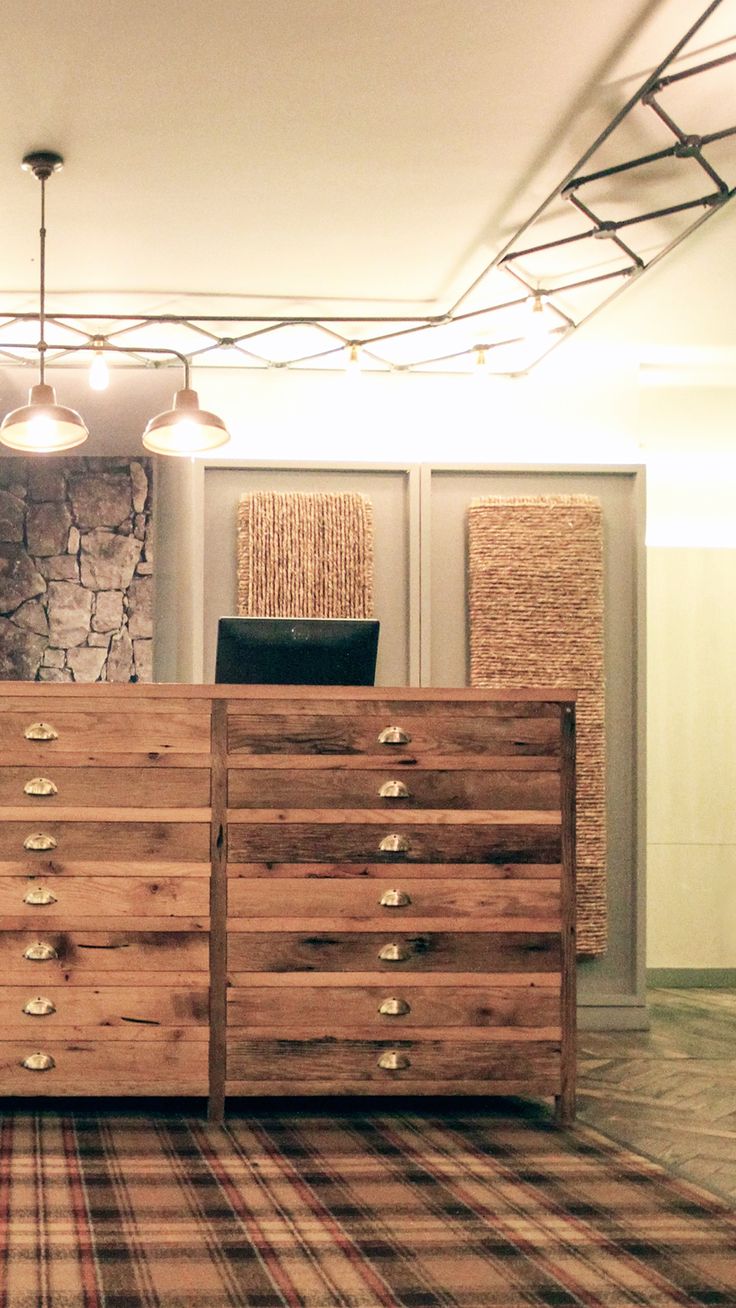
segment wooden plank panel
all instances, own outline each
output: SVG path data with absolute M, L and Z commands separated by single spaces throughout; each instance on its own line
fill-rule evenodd
M 210 960 L 211 1003 L 210 1008 L 211 1035 L 209 1051 L 209 1084 L 208 1117 L 210 1121 L 221 1122 L 224 1114 L 224 1099 L 226 1020 L 227 888 L 226 862 L 227 857 L 226 780 L 225 756 L 226 710 L 224 700 L 212 704 L 212 800 L 210 906 L 211 915 Z
M 30 770 L 32 776 L 52 765 L 57 770 L 73 768 L 111 769 L 115 768 L 143 770 L 152 777 L 159 771 L 189 768 L 199 771 L 208 760 L 201 752 L 169 752 L 112 750 L 106 753 L 101 753 L 88 749 L 71 749 L 53 754 L 47 744 L 23 740 L 18 746 L 10 744 L 3 750 L 3 764 Z M 539 766 L 544 766 L 544 761 L 540 761 Z
M 517 986 L 495 987 L 478 978 L 474 987 L 428 985 L 425 980 L 422 984 L 407 987 L 402 977 L 395 985 L 388 979 L 380 986 L 313 987 L 308 982 L 300 987 L 268 986 L 239 986 L 228 991 L 228 1027 L 273 1028 L 277 1022 L 285 1029 L 300 1030 L 306 1034 L 325 1034 L 346 1035 L 360 1028 L 368 1028 L 389 1038 L 406 1027 L 515 1028 L 526 1032 L 559 1022 L 560 1002 L 559 989 Z M 382 1015 L 378 1010 L 387 998 L 399 998 L 408 1011 L 400 1015 Z
M 11 710 L 0 711 L 0 748 L 4 753 L 9 748 L 30 761 L 56 759 L 68 751 L 92 750 L 100 754 L 122 751 L 152 751 L 163 754 L 180 751 L 210 753 L 210 715 L 206 706 L 195 709 L 185 701 L 167 706 L 163 712 L 141 701 L 138 712 L 115 708 L 109 703 L 91 706 L 86 711 L 80 706 L 58 708 L 40 696 L 37 703 L 21 709 L 15 703 Z M 58 733 L 58 738 L 48 741 L 27 741 L 24 734 L 31 724 L 39 720 L 50 723 Z
M 561 1034 L 560 1024 L 530 1028 L 498 1027 L 489 1026 L 482 1029 L 437 1026 L 424 1028 L 413 1026 L 397 1026 L 392 1038 L 404 1044 L 443 1041 L 454 1043 L 460 1040 L 466 1043 L 514 1045 L 527 1045 L 542 1041 L 554 1041 L 559 1045 Z M 385 1043 L 391 1043 L 392 1034 L 386 1026 L 380 1030 L 373 1024 L 362 1025 L 354 1024 L 349 1031 L 338 1033 L 314 1019 L 309 1024 L 292 1027 L 276 1023 L 259 1027 L 232 1027 L 229 1033 L 230 1041 L 253 1039 L 286 1041 L 321 1040 L 329 1041 L 346 1037 L 352 1042 L 364 1043 L 380 1039 Z
M 48 912 L 33 913 L 30 908 L 25 908 L 23 913 L 6 916 L 3 920 L 3 929 L 7 931 L 28 931 L 47 934 L 50 930 L 61 931 L 74 930 L 77 926 L 88 932 L 104 931 L 111 926 L 110 916 L 100 907 L 97 913 L 71 923 L 67 914 Z M 209 933 L 209 917 L 140 915 L 135 917 L 127 916 L 119 925 L 129 932 L 171 934 L 193 933 L 204 934 Z
M 228 973 L 252 971 L 288 972 L 332 971 L 347 972 L 371 971 L 399 975 L 403 972 L 452 971 L 471 972 L 498 971 L 560 971 L 560 944 L 559 935 L 529 932 L 496 934 L 431 932 L 412 934 L 388 927 L 384 932 L 315 932 L 230 933 L 228 939 Z M 407 958 L 400 961 L 379 960 L 379 952 L 385 944 L 397 942 L 406 949 Z
M 331 773 L 354 770 L 360 770 L 372 774 L 385 768 L 398 769 L 400 774 L 411 773 L 416 769 L 438 769 L 444 772 L 480 772 L 491 771 L 512 772 L 531 771 L 560 773 L 560 759 L 553 756 L 499 755 L 474 753 L 450 755 L 433 754 L 424 758 L 416 750 L 409 755 L 404 754 L 400 756 L 338 755 L 324 757 L 305 754 L 291 755 L 239 753 L 226 755 L 229 770 L 297 770 L 301 773 L 312 770 L 327 770 Z M 171 766 L 177 765 L 180 756 L 172 757 L 165 761 Z
M 55 1034 L 59 1028 L 83 1027 L 96 1037 L 113 1030 L 130 1040 L 139 1038 L 147 1027 L 155 1033 L 163 1028 L 201 1028 L 206 1036 L 209 1010 L 209 990 L 200 977 L 199 986 L 166 988 L 132 983 L 124 986 L 70 986 L 53 980 L 46 984 L 45 973 L 28 978 L 37 983 L 36 987 L 9 985 L 0 990 L 0 1027 L 4 1038 L 10 1038 L 17 1029 L 18 1038 L 38 1040 Z M 24 1014 L 24 1005 L 39 997 L 48 1000 L 54 1011 L 41 1016 Z
M 365 713 L 355 717 L 338 713 L 313 715 L 294 712 L 263 715 L 232 713 L 228 719 L 228 749 L 230 753 L 338 755 L 342 754 L 379 755 L 391 760 L 410 757 L 416 753 L 432 754 L 491 753 L 556 756 L 559 752 L 559 715 L 556 709 L 551 717 L 495 717 L 469 714 L 450 717 L 437 713 L 418 717 L 404 714 L 400 723 L 377 715 L 371 720 Z M 409 743 L 394 745 L 379 743 L 381 729 L 391 725 L 399 726 L 409 735 Z
M 510 691 L 442 688 L 430 690 L 402 686 L 397 688 L 379 687 L 329 687 L 329 705 L 352 700 L 363 709 L 375 700 L 394 703 L 404 701 L 421 705 L 428 697 L 440 703 L 454 702 L 485 705 L 511 701 L 520 703 L 541 702 L 552 704 L 576 701 L 575 689 L 544 686 Z M 139 705 L 150 708 L 150 702 L 160 700 L 162 709 L 169 702 L 182 699 L 182 686 L 176 683 L 129 684 L 125 683 L 97 683 L 84 685 L 25 682 L 16 682 L 6 688 L 0 706 L 19 700 L 81 701 L 88 700 L 93 707 L 110 700 L 129 707 Z M 299 702 L 325 701 L 325 688 L 316 686 L 186 685 L 187 701 L 222 699 L 237 706 L 243 703 L 261 702 L 266 705 L 274 701 L 298 698 Z
M 227 869 L 229 878 L 244 877 L 248 878 L 289 879 L 300 878 L 314 880 L 326 878 L 351 880 L 367 878 L 385 880 L 387 873 L 387 864 L 366 862 L 346 863 L 337 861 L 332 863 L 316 862 L 293 863 L 289 862 L 230 862 Z M 411 863 L 411 876 L 421 876 L 423 881 L 431 879 L 450 879 L 460 875 L 465 882 L 472 879 L 487 880 L 545 880 L 560 881 L 561 864 L 488 862 L 477 864 L 476 863 Z M 0 864 L 0 871 L 8 865 Z
M 30 873 L 49 856 L 47 851 L 24 850 L 24 840 L 33 834 L 42 833 L 51 836 L 57 843 L 53 854 L 61 859 L 97 858 L 103 862 L 108 857 L 117 861 L 127 858 L 143 861 L 150 859 L 177 859 L 183 862 L 204 861 L 209 853 L 210 823 L 150 822 L 62 822 L 38 815 L 35 822 L 3 822 L 0 826 L 0 857 L 7 859 L 21 859 L 25 853 L 25 867 Z
M 228 714 L 272 715 L 278 713 L 280 700 L 290 714 L 355 716 L 366 719 L 382 715 L 392 722 L 395 715 L 434 716 L 439 708 L 444 717 L 463 716 L 489 718 L 544 717 L 557 713 L 560 702 L 574 700 L 574 693 L 547 688 L 536 690 L 490 690 L 439 688 L 428 689 L 400 687 L 395 689 L 384 687 L 364 688 L 303 686 L 293 687 L 250 686 L 226 688 Z M 219 697 L 219 687 L 213 687 L 213 698 Z
M 559 1077 L 555 1071 L 550 1077 L 537 1076 L 513 1080 L 458 1080 L 451 1083 L 434 1080 L 419 1081 L 415 1080 L 384 1081 L 379 1088 L 373 1081 L 343 1080 L 337 1082 L 324 1079 L 307 1081 L 297 1087 L 299 1096 L 344 1097 L 365 1095 L 398 1097 L 433 1096 L 450 1094 L 454 1096 L 497 1097 L 521 1096 L 541 1099 L 556 1096 L 559 1090 Z M 287 1097 L 296 1094 L 293 1080 L 270 1080 L 265 1087 L 261 1080 L 232 1079 L 225 1082 L 226 1097 Z
M 0 766 L 0 806 L 29 806 L 40 814 L 65 806 L 99 807 L 102 797 L 106 807 L 159 808 L 183 807 L 190 809 L 210 805 L 210 773 L 208 768 L 163 767 L 156 769 L 136 767 L 106 767 L 102 778 L 98 767 L 67 767 L 44 760 L 41 773 L 28 766 Z M 53 783 L 58 793 L 48 796 L 28 796 L 23 788 L 40 775 Z
M 255 809 L 244 812 L 238 809 L 228 816 L 232 819 L 241 819 L 245 825 L 257 824 L 287 826 L 306 823 L 319 825 L 320 829 L 354 823 L 391 831 L 398 829 L 414 830 L 418 827 L 460 827 L 466 829 L 482 826 L 506 827 L 528 826 L 532 828 L 559 827 L 561 823 L 561 810 L 481 810 L 459 811 L 437 809 L 404 813 L 390 816 L 383 810 L 337 809 L 312 810 L 286 808 L 282 809 Z M 12 817 L 13 809 L 7 815 Z
M 210 807 L 189 809 L 185 808 L 155 808 L 113 807 L 99 803 L 104 785 L 104 774 L 97 779 L 97 803 L 85 809 L 77 805 L 62 805 L 52 811 L 44 811 L 42 806 L 28 802 L 20 806 L 8 806 L 2 810 L 3 824 L 19 823 L 44 830 L 46 822 L 61 823 L 64 827 L 75 824 L 107 824 L 111 823 L 124 824 L 156 823 L 201 824 L 207 823 L 209 829 Z M 407 815 L 409 821 L 413 815 Z
M 430 977 L 421 972 L 407 972 L 402 969 L 400 983 L 403 991 L 416 987 L 469 987 L 476 990 L 479 986 L 510 988 L 520 987 L 553 990 L 560 995 L 560 972 L 535 972 L 531 971 L 505 972 L 485 971 L 481 977 L 472 972 L 432 973 Z M 230 977 L 229 986 L 241 988 L 277 987 L 281 991 L 291 988 L 348 988 L 352 986 L 377 986 L 384 991 L 391 985 L 384 974 L 371 970 L 343 974 L 338 972 L 281 972 L 277 975 L 249 971 L 233 972 Z
M 302 809 L 379 808 L 392 815 L 413 809 L 560 809 L 560 783 L 558 773 L 549 770 L 535 771 L 486 771 L 392 768 L 388 765 L 382 770 L 332 768 L 310 769 L 230 769 L 228 777 L 228 803 L 231 808 L 255 809 L 293 807 Z M 409 793 L 406 797 L 380 797 L 381 786 L 393 780 L 400 781 Z
M 52 919 L 63 917 L 69 922 L 92 916 L 126 917 L 137 916 L 207 916 L 209 911 L 209 877 L 108 877 L 103 875 L 92 877 L 31 876 L 0 877 L 0 912 L 4 915 L 25 915 L 29 926 L 45 926 Z M 26 898 L 40 893 L 53 894 L 55 901 L 51 904 L 26 904 Z
M 322 1080 L 370 1082 L 377 1094 L 382 1084 L 399 1083 L 402 1079 L 427 1080 L 444 1084 L 465 1079 L 471 1067 L 474 1078 L 490 1080 L 536 1078 L 559 1082 L 560 1050 L 557 1041 L 541 1041 L 529 1043 L 493 1041 L 483 1042 L 426 1040 L 419 1042 L 397 1039 L 359 1041 L 321 1038 L 299 1040 L 247 1039 L 232 1037 L 228 1044 L 227 1080 L 261 1079 L 265 1082 L 293 1078 L 296 1085 L 315 1079 Z M 408 1059 L 407 1069 L 386 1071 L 378 1065 L 379 1056 L 395 1049 Z
M 137 932 L 133 931 L 87 930 L 62 931 L 40 927 L 35 930 L 10 930 L 0 934 L 0 970 L 18 983 L 35 986 L 46 983 L 46 977 L 60 978 L 68 967 L 100 973 L 127 969 L 128 981 L 143 980 L 142 974 L 159 970 L 208 972 L 208 941 L 206 933 L 166 931 Z M 57 960 L 37 961 L 24 959 L 24 950 L 40 941 L 51 945 L 58 955 Z
M 553 881 L 466 881 L 462 879 L 425 881 L 398 873 L 394 876 L 388 875 L 380 882 L 322 878 L 269 881 L 264 878 L 229 878 L 228 907 L 230 919 L 276 918 L 287 914 L 291 918 L 315 918 L 374 919 L 377 929 L 389 929 L 398 922 L 403 926 L 414 917 L 433 918 L 524 917 L 528 919 L 547 919 L 560 912 L 559 885 Z M 381 907 L 381 898 L 392 890 L 399 892 L 410 901 L 401 907 Z
M 234 862 L 265 861 L 367 861 L 397 866 L 436 861 L 461 863 L 496 862 L 561 862 L 560 828 L 556 826 L 541 827 L 487 824 L 477 826 L 409 825 L 395 820 L 376 827 L 361 824 L 291 823 L 287 825 L 231 823 L 229 829 L 229 856 Z M 379 849 L 380 840 L 390 832 L 406 838 L 410 848 L 401 855 L 382 853 Z
M 104 864 L 104 876 L 125 878 L 148 877 L 171 878 L 210 877 L 210 862 L 157 859 L 147 859 L 143 862 L 136 862 L 134 856 L 126 860 L 118 861 L 106 858 L 102 861 L 98 858 L 69 860 L 55 857 L 58 851 L 53 851 L 51 855 L 40 852 L 30 853 L 24 850 L 18 859 L 0 859 L 0 875 L 9 877 L 34 875 L 45 877 L 84 877 L 97 875 Z
M 31 1040 L 0 1042 L 0 1093 L 7 1095 L 34 1096 L 43 1095 L 83 1095 L 108 1096 L 131 1095 L 202 1095 L 207 1093 L 207 1043 L 197 1040 L 161 1041 L 62 1041 L 43 1040 L 40 1044 Z M 50 1054 L 56 1064 L 50 1071 L 28 1071 L 21 1065 L 25 1057 L 38 1051 Z

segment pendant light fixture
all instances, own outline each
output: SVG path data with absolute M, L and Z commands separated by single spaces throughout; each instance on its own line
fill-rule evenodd
M 49 177 L 63 167 L 63 157 L 54 151 L 45 150 L 28 153 L 22 161 L 23 169 L 32 173 L 41 182 L 39 337 L 37 348 L 39 357 L 39 382 L 30 389 L 28 404 L 7 414 L 0 427 L 0 442 L 12 449 L 26 453 L 58 453 L 74 448 L 87 439 L 89 433 L 81 416 L 73 409 L 57 404 L 54 390 L 45 380 L 45 355 L 50 346 L 45 339 L 45 260 L 46 238 L 45 213 L 45 184 Z M 200 409 L 197 394 L 190 386 L 190 368 L 188 358 L 177 351 L 152 346 L 146 353 L 176 355 L 184 366 L 184 387 L 174 395 L 173 407 L 151 419 L 142 435 L 145 449 L 165 455 L 190 456 L 207 453 L 230 440 L 224 421 L 216 415 Z M 108 373 L 104 353 L 110 350 L 125 354 L 125 348 L 108 342 L 104 336 L 93 336 L 86 345 L 63 346 L 65 354 L 90 349 L 93 353 L 90 383 L 93 389 L 103 389 L 107 384 Z
M 63 167 L 63 158 L 53 151 L 38 151 L 26 155 L 22 162 L 23 169 L 32 172 L 41 184 L 39 335 L 39 382 L 29 390 L 28 404 L 7 414 L 0 427 L 0 441 L 11 449 L 33 453 L 52 453 L 65 451 L 81 444 L 87 439 L 89 433 L 80 415 L 73 409 L 57 404 L 54 389 L 45 383 L 45 354 L 47 347 L 45 339 L 45 184 L 49 177 Z
M 189 385 L 189 363 L 185 361 L 184 387 L 174 394 L 172 408 L 157 415 L 148 422 L 142 437 L 143 446 L 149 451 L 163 455 L 190 456 L 208 452 L 225 444 L 231 438 L 223 420 L 215 414 L 200 409 L 197 394 Z

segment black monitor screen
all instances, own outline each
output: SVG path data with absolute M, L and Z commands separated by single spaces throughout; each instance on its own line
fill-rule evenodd
M 219 619 L 215 679 L 218 684 L 331 685 L 374 685 L 379 627 L 378 620 L 358 619 L 320 619 L 256 617 L 224 617 Z

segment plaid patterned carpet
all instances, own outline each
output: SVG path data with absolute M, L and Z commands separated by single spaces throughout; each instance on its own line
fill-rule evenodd
M 723 1204 L 582 1127 L 563 1135 L 537 1116 L 498 1116 L 462 1108 L 306 1107 L 290 1104 L 231 1118 L 226 1129 L 144 1106 L 87 1113 L 49 1105 L 39 1112 L 15 1106 L 0 1119 L 0 1308 L 522 1308 L 607 1308 L 736 1304 L 736 1218 Z

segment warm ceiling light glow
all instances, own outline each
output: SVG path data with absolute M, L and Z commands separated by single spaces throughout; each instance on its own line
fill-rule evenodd
M 0 441 L 11 449 L 31 453 L 53 453 L 68 450 L 84 442 L 89 433 L 80 415 L 74 410 L 57 404 L 53 387 L 40 383 L 30 388 L 28 404 L 7 414 L 0 428 Z
M 490 370 L 490 364 L 489 351 L 487 345 L 475 345 L 473 349 L 474 360 L 473 375 L 477 377 L 483 377 L 487 376 Z
M 109 384 L 109 369 L 103 353 L 103 347 L 95 342 L 95 352 L 91 364 L 89 372 L 89 384 L 90 388 L 96 391 L 101 391 L 106 390 Z
M 355 341 L 346 345 L 346 360 L 345 364 L 346 372 L 351 375 L 359 375 L 362 370 L 362 363 L 359 345 Z
M 230 438 L 225 423 L 216 415 L 200 409 L 196 392 L 186 386 L 175 394 L 172 409 L 159 414 L 149 421 L 142 437 L 144 447 L 154 453 L 177 456 L 188 456 L 208 452 L 225 444 Z
M 559 326 L 548 306 L 546 298 L 543 294 L 535 294 L 527 303 L 526 318 L 524 326 L 524 336 L 529 344 L 541 346 L 545 344 L 553 331 Z

